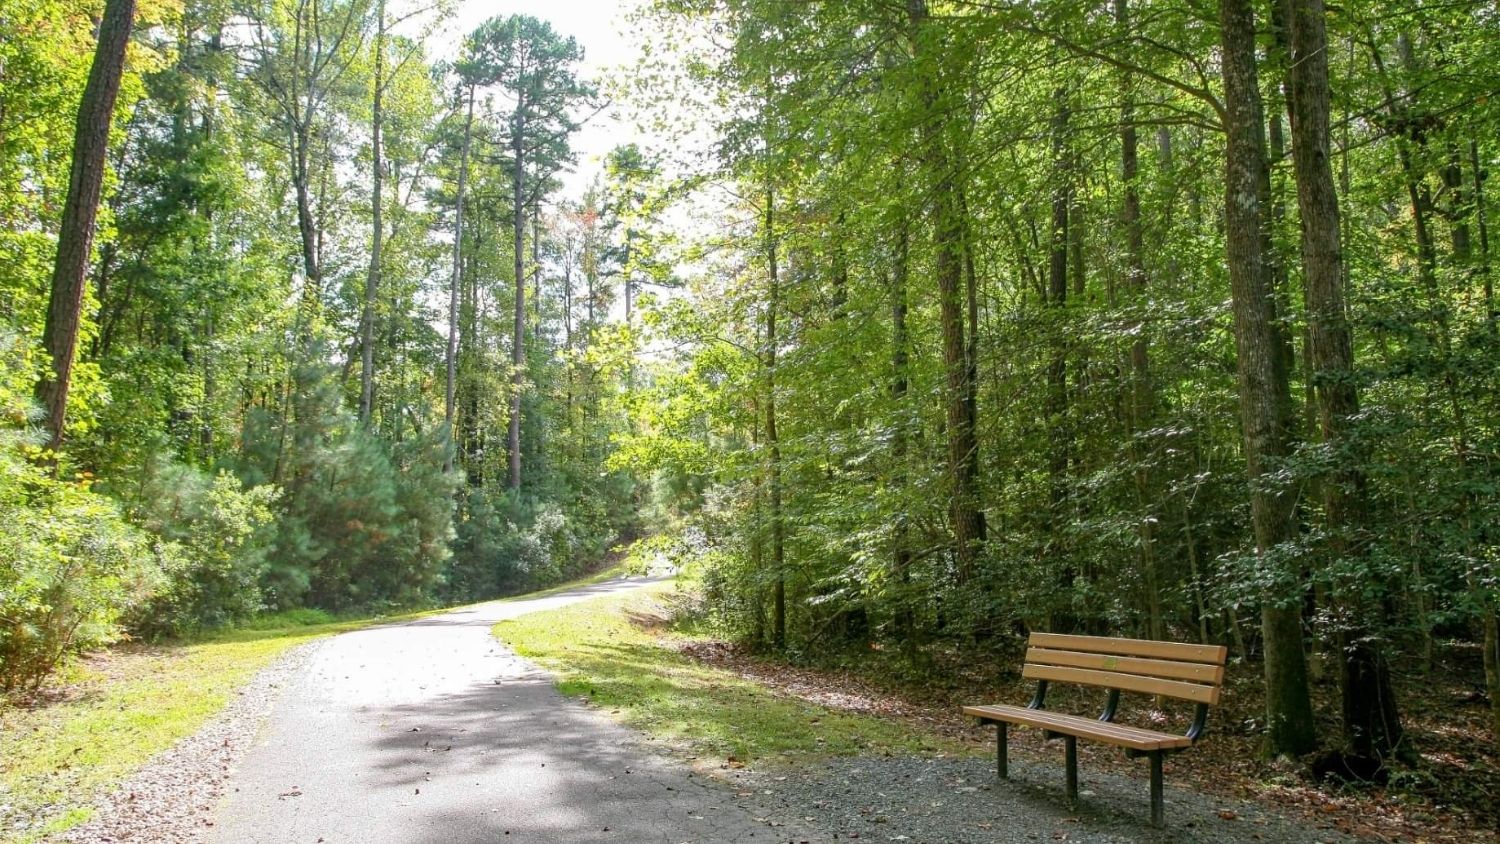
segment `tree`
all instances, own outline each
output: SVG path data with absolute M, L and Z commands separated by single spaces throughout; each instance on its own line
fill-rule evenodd
M 453 254 L 448 303 L 448 331 L 445 356 L 444 420 L 452 438 L 455 420 L 459 334 L 459 305 L 462 280 L 464 224 L 464 203 L 466 198 L 475 106 L 475 82 L 468 79 L 460 90 L 467 102 L 462 138 L 454 206 Z M 447 461 L 447 468 L 453 468 L 451 453 Z
M 521 451 L 522 395 L 526 385 L 525 216 L 532 199 L 527 192 L 526 167 L 531 158 L 548 151 L 556 161 L 566 159 L 566 137 L 575 127 L 572 111 L 592 95 L 591 89 L 576 78 L 576 67 L 584 55 L 574 39 L 559 37 L 547 23 L 523 14 L 487 20 L 470 37 L 473 53 L 471 61 L 485 84 L 497 88 L 507 98 L 510 110 L 506 120 L 512 179 L 512 235 L 514 286 L 512 352 L 512 389 L 507 439 L 509 488 L 519 492 L 522 481 Z
M 42 342 L 51 364 L 38 386 L 38 397 L 47 413 L 48 448 L 55 452 L 61 448 L 65 434 L 67 405 L 82 316 L 86 277 L 92 252 L 95 224 L 105 171 L 107 149 L 116 100 L 124 70 L 124 60 L 135 13 L 135 0 L 107 0 L 99 26 L 94 58 L 78 109 L 70 174 L 59 234 Z
M 1330 536 L 1329 553 L 1337 561 L 1357 555 L 1368 518 L 1367 481 L 1362 465 L 1364 450 L 1354 429 L 1360 409 L 1354 364 L 1354 343 L 1347 313 L 1338 201 L 1331 166 L 1329 123 L 1330 95 L 1325 14 L 1322 0 L 1292 0 L 1288 3 L 1291 52 L 1289 67 L 1291 125 L 1301 227 L 1301 245 L 1308 324 L 1311 377 L 1316 389 L 1321 436 L 1337 468 L 1320 485 Z M 1373 612 L 1361 585 L 1340 598 L 1349 617 L 1338 639 L 1343 663 L 1342 687 L 1345 734 L 1355 754 L 1385 758 L 1399 749 L 1403 732 L 1384 654 L 1367 623 Z
M 252 7 L 249 80 L 263 99 L 267 116 L 268 143 L 281 150 L 292 186 L 303 276 L 303 342 L 313 337 L 312 322 L 321 310 L 324 291 L 324 225 L 328 173 L 338 154 L 336 113 L 353 101 L 360 89 L 352 78 L 362 53 L 369 9 L 362 0 L 291 0 L 290 9 L 281 5 L 289 0 L 263 0 L 265 5 Z
M 372 86 L 371 138 L 371 181 L 371 242 L 368 272 L 364 292 L 361 319 L 361 365 L 359 417 L 362 423 L 369 425 L 371 421 L 374 387 L 374 337 L 384 235 L 383 224 L 383 207 L 384 166 L 382 141 L 384 88 L 387 83 L 385 75 L 387 25 L 385 0 L 377 0 L 377 28 L 374 46 L 375 64 Z
M 1290 387 L 1281 355 L 1276 302 L 1266 269 L 1265 241 L 1268 180 L 1263 116 L 1256 64 L 1253 9 L 1248 0 L 1220 0 L 1224 90 L 1226 252 L 1232 291 L 1241 417 L 1247 468 L 1251 486 L 1251 507 L 1256 557 L 1274 588 L 1262 597 L 1262 633 L 1264 637 L 1268 751 L 1278 754 L 1304 754 L 1315 745 L 1297 593 L 1287 554 L 1298 530 L 1291 491 L 1273 479 L 1278 465 L 1291 454 Z
M 946 115 L 954 106 L 952 95 L 943 82 L 943 34 L 931 21 L 925 0 L 908 0 L 913 54 L 921 78 L 920 99 L 925 113 L 922 122 L 921 154 L 926 170 L 928 197 L 937 257 L 934 272 L 938 286 L 946 379 L 948 462 L 952 488 L 951 518 L 959 578 L 966 579 L 973 574 L 979 549 L 986 537 L 986 524 L 979 493 L 978 448 L 974 407 L 968 398 L 972 388 L 965 341 L 964 278 L 965 225 L 957 201 L 963 176 L 951 147 L 953 131 Z

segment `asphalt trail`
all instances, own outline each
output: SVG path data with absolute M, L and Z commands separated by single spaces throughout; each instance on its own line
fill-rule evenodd
M 597 596 L 638 588 L 651 581 L 634 579 L 610 581 L 536 599 L 484 604 L 436 616 L 342 634 L 319 644 L 274 707 L 256 742 L 230 780 L 228 796 L 218 808 L 209 841 L 227 844 L 465 844 L 469 842 L 771 842 L 803 839 L 792 828 L 769 825 L 762 808 L 721 782 L 712 781 L 652 751 L 634 734 L 577 701 L 560 696 L 548 675 L 517 656 L 489 633 L 495 622 Z

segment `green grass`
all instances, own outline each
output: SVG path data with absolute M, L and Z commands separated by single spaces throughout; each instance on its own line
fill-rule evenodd
M 0 709 L 0 841 L 13 844 L 36 841 L 89 820 L 93 798 L 120 783 L 150 758 L 190 734 L 227 704 L 234 692 L 262 668 L 291 647 L 315 638 L 354 629 L 391 618 L 332 621 L 328 615 L 314 611 L 266 616 L 241 629 L 223 632 L 199 642 L 159 647 L 122 646 L 72 667 L 62 699 L 30 708 Z
M 782 763 L 801 758 L 868 753 L 965 752 L 950 740 L 913 731 L 908 724 L 868 716 L 837 712 L 774 692 L 724 670 L 698 664 L 677 651 L 660 628 L 660 601 L 675 586 L 665 583 L 634 592 L 594 599 L 556 610 L 533 613 L 497 625 L 494 633 L 522 654 L 556 673 L 563 694 L 585 697 L 626 724 L 667 741 L 689 753 L 722 760 Z
M 303 609 L 265 615 L 198 641 L 155 647 L 127 646 L 105 652 L 67 669 L 62 699 L 29 708 L 0 708 L 0 843 L 28 844 L 88 821 L 94 798 L 118 785 L 152 757 L 192 733 L 227 704 L 235 691 L 287 649 L 309 640 L 383 622 L 408 619 L 449 611 L 437 609 L 392 616 L 340 620 L 321 610 Z M 603 581 L 622 573 L 619 565 L 551 589 L 519 598 L 529 598 Z

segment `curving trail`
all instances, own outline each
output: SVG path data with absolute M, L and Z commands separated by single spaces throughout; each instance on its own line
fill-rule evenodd
M 469 842 L 713 842 L 789 840 L 791 829 L 769 826 L 761 811 L 721 785 L 661 759 L 629 731 L 555 690 L 549 677 L 491 637 L 490 628 L 501 620 L 647 584 L 638 579 L 610 581 L 536 599 L 489 603 L 423 619 L 342 634 L 318 645 L 278 702 L 256 742 L 231 780 L 229 794 L 217 811 L 210 841 L 228 844 L 465 844 Z

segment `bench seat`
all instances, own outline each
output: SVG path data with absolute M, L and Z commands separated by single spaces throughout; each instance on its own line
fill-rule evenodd
M 1003 722 L 1044 729 L 1051 732 L 1085 738 L 1143 752 L 1178 749 L 1191 746 L 1193 740 L 1183 735 L 1163 733 L 1121 724 L 1100 721 L 1095 718 L 1070 715 L 1051 711 L 1006 705 L 988 705 L 984 706 L 965 706 L 962 713 L 988 723 Z
M 1008 729 L 1011 724 L 1045 730 L 1046 735 L 1063 739 L 1067 798 L 1072 802 L 1078 798 L 1077 742 L 1079 738 L 1121 747 L 1128 756 L 1146 756 L 1150 769 L 1151 822 L 1157 827 L 1164 824 L 1163 757 L 1189 748 L 1204 735 L 1209 708 L 1220 701 L 1227 654 L 1225 646 L 1034 632 L 1029 637 L 1021 677 L 1037 681 L 1036 695 L 1026 707 L 997 704 L 963 706 L 963 713 L 997 728 L 997 773 L 1002 779 L 1008 776 Z M 1185 735 L 1176 735 L 1114 722 L 1122 691 L 1196 703 L 1195 716 Z M 1107 689 L 1105 705 L 1097 719 L 1045 710 L 1048 688 L 1052 682 Z

